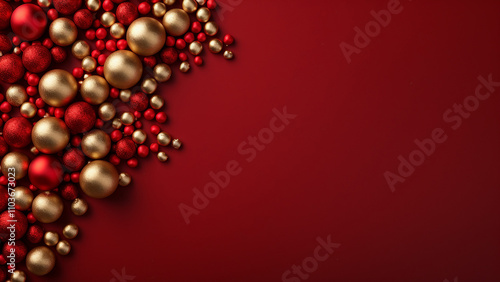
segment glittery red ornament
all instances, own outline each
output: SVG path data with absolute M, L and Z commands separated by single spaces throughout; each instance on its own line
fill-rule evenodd
M 59 63 L 64 62 L 67 56 L 65 49 L 59 46 L 53 47 L 50 51 L 55 62 Z
M 10 20 L 12 13 L 12 7 L 6 2 L 2 0 L 0 0 L 0 29 L 4 29 L 8 27 L 10 22 Z
M 61 163 L 55 158 L 51 156 L 45 155 L 40 155 L 33 160 L 30 164 L 28 171 L 28 175 L 31 182 L 34 186 L 41 190 L 50 190 L 58 186 L 62 182 L 63 178 L 63 169 Z
M 23 52 L 22 60 L 24 65 L 28 71 L 35 73 L 39 73 L 45 71 L 50 65 L 52 59 L 50 51 L 42 45 L 33 45 L 26 48 Z
M 165 48 L 161 53 L 160 55 L 163 62 L 167 64 L 172 64 L 176 62 L 178 58 L 178 53 L 176 49 L 172 48 Z
M 12 43 L 10 39 L 7 35 L 3 34 L 0 34 L 0 51 L 4 53 L 5 53 L 9 52 L 12 48 Z
M 134 155 L 136 148 L 135 143 L 131 138 L 127 137 L 117 142 L 116 147 L 116 155 L 121 159 L 130 159 Z
M 3 157 L 8 151 L 8 145 L 5 140 L 4 137 L 0 136 L 0 157 Z
M 42 238 L 44 233 L 43 230 L 43 228 L 37 225 L 34 225 L 30 226 L 27 232 L 26 237 L 28 241 L 35 244 L 41 241 Z
M 75 25 L 81 29 L 87 30 L 88 29 L 92 26 L 93 21 L 93 17 L 91 12 L 87 9 L 81 9 L 76 12 L 73 17 L 73 22 L 74 20 Z
M 26 119 L 22 117 L 14 117 L 7 121 L 4 126 L 3 131 L 3 136 L 6 143 L 15 148 L 22 148 L 26 146 L 31 143 L 31 138 L 32 124 Z
M 65 116 L 65 122 L 68 127 L 72 132 L 77 133 L 82 133 L 92 129 L 96 121 L 96 115 L 94 110 L 91 105 L 85 102 L 78 102 L 71 105 L 66 109 Z
M 80 8 L 82 1 L 80 0 L 53 0 L 53 4 L 55 8 L 59 13 L 63 14 L 68 15 L 73 13 Z
M 0 214 L 0 240 L 5 241 L 10 237 L 10 229 L 6 229 L 12 224 L 11 220 L 17 220 L 14 232 L 16 240 L 22 238 L 26 232 L 28 227 L 28 222 L 26 217 L 21 211 L 15 210 L 16 211 L 9 213 L 7 210 Z M 14 215 L 11 218 L 10 214 Z
M 47 18 L 45 13 L 39 6 L 32 4 L 24 4 L 17 7 L 13 12 L 10 20 L 12 31 L 18 36 L 26 40 L 31 41 L 35 40 L 42 36 L 46 29 L 47 25 Z
M 129 25 L 138 17 L 138 13 L 137 6 L 134 4 L 130 2 L 127 2 L 119 4 L 116 10 L 116 14 L 117 20 L 121 23 L 125 25 Z
M 10 262 L 10 258 L 13 257 L 16 263 L 21 262 L 25 257 L 27 253 L 27 248 L 25 244 L 21 241 L 20 240 L 16 240 L 12 246 L 8 244 L 4 244 L 2 251 L 3 256 L 9 260 Z
M 71 171 L 78 171 L 82 169 L 85 164 L 85 157 L 82 151 L 78 149 L 74 148 L 72 148 L 64 153 L 63 158 L 63 164 Z
M 5 211 L 3 210 L 7 209 L 9 194 L 8 196 L 8 191 L 6 187 L 4 186 L 0 186 L 0 211 Z
M 22 61 L 20 57 L 14 54 L 8 54 L 0 57 L 0 81 L 8 83 L 13 83 L 17 81 L 23 77 L 24 73 L 24 67 Z
M 71 183 L 66 183 L 68 184 L 63 185 L 61 189 L 60 190 L 61 196 L 65 199 L 71 201 L 77 198 L 78 196 L 78 190 L 75 184 Z
M 132 94 L 129 101 L 131 106 L 133 110 L 138 111 L 143 111 L 148 107 L 149 101 L 147 95 L 142 92 L 137 92 L 133 94 Z

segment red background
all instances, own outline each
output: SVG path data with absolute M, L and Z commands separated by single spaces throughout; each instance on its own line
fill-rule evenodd
M 70 219 L 82 228 L 69 257 L 58 257 L 57 269 L 44 279 L 48 281 L 111 281 L 113 269 L 136 277 L 134 281 L 281 281 L 282 273 L 312 254 L 317 245 L 316 238 L 331 235 L 332 241 L 342 245 L 310 275 L 309 281 L 442 281 L 500 281 L 499 211 L 500 99 L 495 93 L 454 132 L 442 119 L 444 111 L 474 92 L 478 76 L 491 74 L 500 82 L 500 4 L 496 1 L 402 1 L 403 11 L 358 55 L 353 55 L 351 64 L 347 63 L 339 47 L 342 40 L 353 45 L 354 27 L 362 27 L 372 19 L 369 11 L 387 8 L 387 0 L 355 1 L 241 1 L 222 1 L 232 9 L 216 17 L 225 32 L 233 34 L 238 42 L 234 46 L 235 60 L 229 61 L 206 53 L 204 67 L 194 67 L 188 76 L 175 72 L 175 78 L 161 88 L 170 120 L 164 129 L 185 143 L 182 151 L 169 151 L 170 161 L 162 165 L 152 156 L 136 170 L 131 170 L 134 184 L 103 200 L 88 199 L 91 205 L 88 216 Z M 415 147 L 412 140 L 427 138 L 436 127 L 443 127 L 448 137 L 413 175 L 391 192 L 383 176 L 384 171 L 397 169 L 399 155 L 407 156 Z M 229 160 L 237 160 L 244 170 L 186 226 L 178 208 L 179 203 L 192 205 L 193 187 L 201 188 L 210 181 L 209 172 L 223 170 Z M 284 108 L 298 117 L 249 163 L 237 152 L 237 145 L 269 124 L 273 108 Z

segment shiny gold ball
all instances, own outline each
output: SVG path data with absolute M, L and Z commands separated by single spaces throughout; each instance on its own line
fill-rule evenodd
M 49 248 L 45 246 L 39 246 L 30 250 L 26 257 L 26 265 L 29 271 L 34 274 L 40 276 L 48 274 L 55 266 L 55 256 L 53 252 Z
M 83 70 L 89 73 L 94 72 L 97 67 L 97 63 L 96 59 L 90 56 L 85 56 L 87 57 L 84 57 L 81 64 Z
M 131 182 L 132 180 L 129 174 L 122 172 L 119 176 L 119 185 L 122 186 L 128 186 Z
M 70 134 L 68 129 L 65 123 L 61 120 L 55 117 L 45 117 L 37 122 L 34 126 L 32 132 L 32 141 L 35 147 L 41 152 L 47 154 L 53 154 L 59 152 L 65 148 L 69 142 Z
M 126 30 L 123 24 L 119 23 L 114 23 L 110 28 L 110 34 L 114 39 L 118 39 L 122 38 L 125 34 Z
M 108 121 L 114 118 L 116 114 L 116 110 L 113 104 L 109 103 L 105 102 L 107 103 L 102 103 L 99 107 L 98 114 L 100 118 L 104 121 Z
M 154 17 L 162 17 L 166 13 L 167 9 L 165 4 L 160 2 L 158 2 L 154 4 L 152 9 Z
M 24 87 L 20 85 L 14 84 L 10 86 L 9 86 L 6 91 L 5 93 L 5 97 L 8 103 L 15 107 L 19 107 L 20 106 L 25 102 L 27 101 L 28 96 Z
M 113 119 L 112 123 L 112 127 L 116 129 L 120 129 L 121 128 L 123 124 L 120 118 L 116 118 L 114 119 Z
M 203 7 L 199 9 L 196 14 L 197 19 L 201 22 L 203 22 L 205 23 L 209 21 L 211 16 L 211 12 L 207 7 Z
M 98 11 L 101 5 L 101 1 L 99 0 L 86 0 L 86 5 L 89 10 L 93 12 L 94 12 Z
M 37 2 L 39 6 L 45 8 L 49 7 L 52 3 L 52 1 L 50 0 L 38 0 Z
M 31 118 L 35 116 L 37 112 L 37 108 L 35 104 L 30 102 L 26 102 L 22 104 L 20 108 L 20 113 L 23 117 L 27 118 Z
M 64 206 L 62 201 L 60 197 L 55 193 L 46 191 L 37 195 L 33 200 L 32 205 L 32 211 L 35 218 L 39 221 L 43 223 L 50 223 L 54 222 L 59 219 L 62 214 Z
M 229 60 L 233 59 L 234 55 L 232 51 L 228 50 L 226 50 L 223 55 L 225 59 Z
M 120 100 L 124 102 L 129 102 L 131 95 L 131 91 L 127 89 L 128 90 L 121 90 L 120 93 Z
M 87 195 L 94 198 L 104 198 L 110 196 L 116 189 L 118 185 L 119 176 L 117 171 L 115 167 L 111 163 L 104 161 L 100 160 L 96 160 L 91 162 L 84 167 L 81 172 L 79 181 L 82 191 Z
M 111 139 L 107 133 L 99 129 L 95 129 L 87 134 L 82 138 L 81 145 L 82 150 L 85 155 L 90 158 L 95 159 L 101 159 L 105 157 L 109 152 L 111 148 Z
M 205 5 L 206 1 L 207 0 L 196 0 L 198 4 L 198 5 L 202 6 L 200 5 Z
M 20 270 L 16 270 L 12 273 L 11 278 L 11 282 L 25 282 L 26 280 L 26 275 L 24 271 Z
M 153 78 L 146 78 L 142 83 L 141 87 L 142 91 L 146 93 L 147 94 L 151 94 L 155 92 L 157 88 L 157 81 Z
M 114 52 L 108 56 L 104 65 L 104 75 L 109 84 L 117 88 L 122 89 L 127 89 L 133 87 L 141 79 L 143 71 L 143 66 L 141 61 L 137 55 L 130 51 L 126 50 L 120 50 Z
M 194 0 L 183 0 L 182 5 L 183 10 L 187 12 L 188 13 L 192 13 L 196 11 L 198 6 L 197 2 Z
M 23 211 L 28 210 L 31 206 L 34 197 L 32 191 L 28 188 L 23 186 L 19 186 L 15 188 L 14 198 L 15 202 L 15 209 Z
M 175 4 L 175 0 L 165 0 L 163 1 L 166 5 L 170 5 L 168 6 Z
M 130 112 L 123 112 L 120 118 L 122 123 L 126 125 L 131 125 L 135 120 L 135 116 Z
M 147 136 L 146 132 L 140 129 L 138 129 L 134 131 L 132 135 L 132 139 L 135 143 L 139 144 L 143 144 L 146 140 Z
M 90 55 L 90 47 L 86 41 L 82 40 L 79 40 L 72 44 L 72 53 L 76 58 L 80 59 L 80 60 L 89 55 Z
M 170 67 L 166 64 L 160 63 L 154 67 L 154 78 L 159 82 L 164 82 L 169 80 L 171 76 L 172 72 Z
M 78 33 L 77 27 L 71 20 L 66 18 L 60 17 L 53 21 L 49 27 L 49 35 L 51 39 L 56 45 L 63 46 L 67 46 L 71 44 L 76 40 Z
M 168 155 L 164 152 L 158 152 L 157 156 L 158 160 L 162 162 L 166 162 L 168 159 Z
M 193 55 L 198 55 L 202 52 L 203 48 L 203 45 L 198 41 L 193 41 L 189 46 L 189 52 Z
M 71 206 L 71 210 L 75 215 L 80 216 L 84 215 L 87 212 L 88 208 L 88 204 L 85 200 L 80 198 L 76 198 L 72 203 Z
M 39 93 L 42 100 L 50 106 L 57 107 L 61 107 L 65 106 L 75 98 L 78 89 L 78 85 L 73 75 L 66 71 L 59 69 L 49 71 L 43 75 L 39 82 Z
M 190 65 L 189 63 L 185 61 L 186 62 L 182 62 L 179 67 L 180 71 L 184 73 L 188 72 L 190 69 Z
M 48 246 L 55 246 L 59 241 L 59 236 L 56 232 L 48 231 L 49 232 L 45 232 L 43 239 L 44 239 L 44 243 Z
M 217 53 L 221 52 L 222 48 L 223 48 L 223 44 L 221 40 L 217 39 L 212 39 L 209 43 L 209 50 L 213 53 Z
M 71 246 L 69 242 L 65 240 L 61 240 L 63 241 L 58 242 L 56 247 L 56 251 L 61 255 L 65 255 L 69 254 L 70 250 L 71 250 Z
M 206 23 L 204 29 L 206 34 L 210 36 L 215 36 L 217 34 L 218 30 L 218 26 L 215 22 L 211 21 Z
M 109 27 L 113 25 L 116 21 L 116 18 L 114 14 L 110 12 L 104 12 L 101 16 L 101 24 L 105 27 Z
M 38 149 L 35 149 L 37 148 L 33 146 L 30 150 L 31 153 L 35 155 L 38 155 L 39 153 Z
M 104 102 L 108 98 L 110 90 L 109 86 L 107 82 L 103 77 L 96 75 L 92 75 L 84 80 L 81 86 L 80 92 L 83 99 L 87 102 L 91 104 L 98 105 Z
M 153 95 L 150 100 L 150 104 L 153 109 L 160 109 L 164 104 L 164 100 L 161 96 L 157 95 Z
M 13 168 L 15 171 L 15 180 L 21 179 L 25 176 L 28 170 L 29 162 L 28 157 L 24 154 L 20 152 L 10 152 L 4 156 L 1 162 L 1 170 L 4 176 L 8 176 L 9 168 Z
M 65 238 L 69 239 L 73 239 L 78 235 L 79 229 L 77 225 L 73 224 L 67 224 L 63 229 L 62 233 Z
M 142 56 L 149 56 L 153 55 L 157 53 L 161 50 L 165 43 L 166 39 L 166 33 L 164 28 L 160 22 L 153 18 L 147 17 L 140 17 L 132 22 L 128 28 L 126 37 L 129 48 L 135 53 Z
M 175 36 L 180 36 L 187 32 L 190 26 L 190 19 L 188 14 L 184 10 L 180 9 L 172 9 L 167 11 L 163 19 L 163 24 L 166 30 L 170 35 Z
M 157 140 L 159 145 L 163 146 L 167 146 L 171 141 L 171 137 L 168 133 L 164 132 L 160 132 L 157 136 Z
M 174 149 L 178 149 L 182 146 L 182 142 L 178 139 L 173 139 L 172 142 L 172 146 Z

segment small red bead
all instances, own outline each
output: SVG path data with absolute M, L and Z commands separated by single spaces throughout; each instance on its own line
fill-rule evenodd
M 4 113 L 1 117 L 4 122 L 8 121 L 10 118 L 10 116 L 9 115 Z
M 114 130 L 110 135 L 112 141 L 115 142 L 119 141 L 122 137 L 123 136 L 121 131 L 117 130 Z
M 3 185 L 7 185 L 8 181 L 7 177 L 5 176 L 0 176 L 0 184 Z
M 145 145 L 140 145 L 137 150 L 137 154 L 141 157 L 143 157 L 143 158 L 148 156 L 149 152 L 149 148 Z
M 35 105 L 39 108 L 43 108 L 45 106 L 45 102 L 41 99 L 43 98 L 37 98 L 35 102 Z
M 128 46 L 127 41 L 124 39 L 120 39 L 119 41 L 118 39 L 117 45 L 116 43 L 118 49 L 121 50 L 123 50 L 127 48 Z
M 51 107 L 48 108 L 48 112 L 51 116 L 52 115 L 54 114 L 54 110 L 55 108 L 51 106 Z
M 147 120 L 151 120 L 155 118 L 155 113 L 153 109 L 147 109 L 144 113 L 144 118 Z
M 81 143 L 82 138 L 80 136 L 76 135 L 71 138 L 71 145 L 75 147 L 79 147 Z
M 138 9 L 139 13 L 144 15 L 149 13 L 151 8 L 150 4 L 146 2 L 143 2 L 138 5 Z
M 161 130 L 161 128 L 157 125 L 152 125 L 150 128 L 150 132 L 155 135 L 159 134 Z
M 28 95 L 31 96 L 35 96 L 38 92 L 37 87 L 32 86 L 28 86 L 26 89 Z
M 22 52 L 23 51 L 28 47 L 31 45 L 27 42 L 23 42 L 20 44 L 20 48 Z
M 113 40 L 108 40 L 106 43 L 106 49 L 111 52 L 117 51 L 116 50 L 116 42 Z
M 71 181 L 74 183 L 78 183 L 79 181 L 80 173 L 78 172 L 75 172 L 71 173 Z
M 30 190 L 33 191 L 37 191 L 38 190 L 34 185 L 30 184 L 29 187 Z
M 97 40 L 96 43 L 96 48 L 99 50 L 104 50 L 105 48 L 105 44 L 103 40 Z
M 78 67 L 73 69 L 72 73 L 75 78 L 81 78 L 84 74 L 84 70 L 80 67 Z
M 3 101 L 1 105 L 0 103 L 0 111 L 4 113 L 7 113 L 11 111 L 12 110 L 12 106 L 6 101 L 4 101 L 4 103 Z
M 196 21 L 197 22 L 193 22 L 191 27 L 191 31 L 195 33 L 199 33 L 200 32 L 202 28 L 201 23 Z
M 51 20 L 53 21 L 54 20 L 58 18 L 58 12 L 54 9 L 49 9 L 51 10 L 47 11 L 47 17 Z
M 132 168 L 134 168 L 138 166 L 138 160 L 136 158 L 132 158 L 127 161 L 127 165 Z
M 102 39 L 106 38 L 107 34 L 107 33 L 106 29 L 102 28 L 98 28 L 96 32 L 96 36 L 98 39 Z
M 30 86 L 34 86 L 38 85 L 40 79 L 39 79 L 38 75 L 34 74 L 30 74 L 27 81 Z
M 111 11 L 114 7 L 114 6 L 113 2 L 109 0 L 105 0 L 104 2 L 103 0 L 102 6 L 105 11 Z
M 180 53 L 179 55 L 179 59 L 182 61 L 186 61 L 187 59 L 187 55 L 184 53 Z
M 104 67 L 103 66 L 99 66 L 96 68 L 96 72 L 97 74 L 102 76 L 104 71 Z
M 91 29 L 89 30 L 87 30 L 85 34 L 86 38 L 89 40 L 94 40 L 96 35 L 95 30 Z
M 39 117 L 43 117 L 45 114 L 46 113 L 44 109 L 38 109 L 37 114 Z
M 94 50 L 91 52 L 91 56 L 96 59 L 101 55 L 101 52 L 98 50 Z
M 101 24 L 100 21 L 101 20 L 96 19 L 95 21 L 94 19 L 93 26 L 95 28 L 99 28 Z
M 156 114 L 156 121 L 160 123 L 165 123 L 167 119 L 167 115 L 163 112 L 160 112 Z
M 171 36 L 168 36 L 166 40 L 166 46 L 171 47 L 173 47 L 175 44 L 175 37 Z
M 175 45 L 177 49 L 181 50 L 185 48 L 186 46 L 186 42 L 182 39 L 177 39 L 177 40 Z
M 48 38 L 44 39 L 44 40 L 42 45 L 49 49 L 53 47 L 53 42 Z
M 159 144 L 157 143 L 154 143 L 150 144 L 150 150 L 153 152 L 158 152 L 159 148 Z
M 116 166 L 117 165 L 119 165 L 121 161 L 119 157 L 115 155 L 111 155 L 109 160 L 112 164 Z
M 36 218 L 34 216 L 32 212 L 30 212 L 27 216 L 27 218 L 28 222 L 32 224 L 36 222 Z
M 58 118 L 62 118 L 64 115 L 65 110 L 62 108 L 56 108 L 54 111 L 54 116 Z
M 21 39 L 17 36 L 14 36 L 12 40 L 12 43 L 16 46 L 17 46 L 21 43 Z
M 207 8 L 211 9 L 215 9 L 217 6 L 216 2 L 214 1 L 216 0 L 207 0 Z
M 144 62 L 148 67 L 153 68 L 156 64 L 157 60 L 156 62 L 156 57 L 152 56 L 147 56 L 149 57 L 144 57 Z
M 185 42 L 190 43 L 192 43 L 193 42 L 195 38 L 193 33 L 189 32 L 184 36 L 184 38 Z
M 199 33 L 197 36 L 198 41 L 203 42 L 207 41 L 206 40 L 206 34 L 204 33 Z
M 102 54 L 98 56 L 97 61 L 99 65 L 104 65 L 105 62 L 107 58 L 107 55 L 103 54 Z
M 137 129 L 141 129 L 142 127 L 143 126 L 141 121 L 136 121 L 134 124 L 135 128 Z
M 142 115 L 141 112 L 140 112 L 136 110 L 137 111 L 133 111 L 135 112 L 133 113 L 135 117 L 139 119 L 139 117 L 140 119 Z
M 134 126 L 130 125 L 127 126 L 126 125 L 123 131 L 123 132 L 125 136 L 129 136 L 133 134 L 131 133 L 133 133 L 135 129 Z
M 203 64 L 203 60 L 202 57 L 198 56 L 197 55 L 194 59 L 194 63 L 199 66 Z
M 229 45 L 230 45 L 234 42 L 234 38 L 231 35 L 227 34 L 224 37 L 223 42 L 224 40 L 224 44 Z
M 120 90 L 116 88 L 112 88 L 110 91 L 110 94 L 111 98 L 118 98 L 120 91 Z
M 64 181 L 66 182 L 70 182 L 71 180 L 70 175 L 69 174 L 65 174 L 63 178 Z
M 101 119 L 97 119 L 95 125 L 96 127 L 101 128 L 104 124 L 104 123 Z

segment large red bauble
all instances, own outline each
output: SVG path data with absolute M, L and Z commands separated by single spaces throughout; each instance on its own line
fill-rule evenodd
M 8 191 L 6 187 L 4 186 L 0 186 L 0 212 L 5 210 L 6 209 L 7 209 L 9 194 L 8 196 Z
M 94 110 L 91 105 L 85 102 L 78 102 L 74 103 L 67 108 L 64 116 L 65 122 L 68 127 L 74 133 L 82 133 L 92 129 L 96 121 L 96 115 Z
M 78 171 L 82 169 L 85 164 L 85 157 L 82 151 L 78 149 L 74 148 L 71 149 L 64 153 L 63 158 L 63 164 L 71 171 Z
M 80 0 L 53 0 L 53 4 L 55 8 L 59 13 L 67 15 L 72 14 L 77 10 L 80 8 L 82 1 Z
M 39 6 L 32 4 L 24 4 L 19 6 L 13 11 L 10 22 L 13 32 L 18 36 L 26 40 L 31 41 L 35 40 L 42 36 L 46 29 L 47 25 L 47 18 L 45 13 Z
M 81 29 L 87 30 L 88 29 L 92 26 L 93 20 L 93 16 L 91 12 L 87 9 L 81 9 L 76 12 L 73 17 L 73 22 L 74 20 L 75 25 Z
M 17 263 L 23 261 L 27 253 L 27 247 L 22 241 L 18 240 L 16 242 L 15 240 L 15 245 L 11 246 L 9 244 L 5 243 L 3 247 L 2 252 L 3 256 L 6 258 L 12 253 L 11 249 L 15 250 L 13 252 L 15 255 L 15 262 Z
M 14 117 L 7 121 L 4 126 L 3 132 L 3 136 L 7 144 L 15 148 L 22 148 L 27 146 L 31 142 L 31 138 L 32 124 L 26 119 L 22 117 Z
M 135 143 L 131 138 L 124 138 L 117 142 L 116 147 L 116 155 L 121 159 L 130 159 L 135 153 L 136 148 Z
M 22 61 L 20 57 L 14 54 L 8 54 L 0 57 L 0 81 L 8 83 L 13 83 L 17 81 L 23 77 L 24 73 L 24 67 Z
M 41 155 L 37 157 L 30 163 L 28 173 L 29 178 L 32 184 L 39 189 L 47 191 L 57 187 L 61 183 L 63 179 L 63 169 L 61 163 L 55 158 L 51 156 L 45 155 Z
M 126 2 L 118 5 L 116 12 L 116 16 L 118 21 L 123 24 L 126 25 L 130 25 L 138 16 L 138 10 L 136 5 L 130 2 Z
M 5 53 L 9 52 L 12 48 L 12 44 L 13 45 L 10 39 L 7 35 L 3 34 L 0 34 L 0 51 L 4 53 Z
M 4 137 L 0 136 L 0 157 L 2 157 L 9 151 L 8 146 L 8 145 L 5 140 Z
M 142 92 L 137 92 L 133 94 L 132 94 L 130 98 L 129 102 L 133 110 L 142 112 L 143 111 L 148 108 L 149 101 L 148 97 Z
M 28 222 L 26 216 L 21 212 L 17 210 L 12 211 L 13 217 L 10 216 L 9 211 L 5 211 L 0 214 L 0 241 L 4 241 L 10 238 L 10 229 L 6 229 L 12 224 L 11 220 L 17 220 L 15 223 L 15 228 L 14 235 L 16 240 L 21 239 L 27 231 L 28 226 Z
M 4 29 L 8 27 L 10 22 L 10 20 L 12 13 L 12 7 L 6 2 L 2 0 L 0 0 L 0 29 Z
M 50 65 L 52 58 L 50 51 L 45 46 L 41 45 L 33 45 L 26 48 L 23 52 L 22 58 L 23 64 L 29 72 L 37 73 L 45 71 Z

